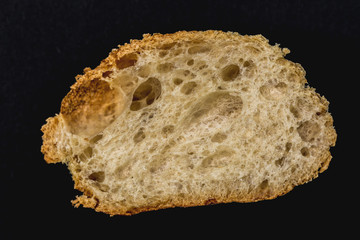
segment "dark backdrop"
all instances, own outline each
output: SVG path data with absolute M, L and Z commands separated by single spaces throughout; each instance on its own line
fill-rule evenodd
M 236 233 L 239 238 L 248 235 L 255 237 L 265 233 L 269 237 L 308 235 L 312 236 L 338 232 L 350 233 L 359 212 L 356 202 L 358 178 L 354 170 L 359 158 L 355 136 L 358 132 L 358 118 L 359 46 L 360 34 L 359 27 L 360 1 L 258 1 L 159 1 L 106 1 L 80 0 L 76 1 L 2 0 L 0 6 L 0 134 L 1 138 L 0 159 L 0 238 L 15 238 L 19 233 L 48 237 L 61 236 L 92 237 L 110 233 L 119 238 L 144 234 L 148 237 L 165 235 L 169 237 L 184 236 L 191 237 L 196 232 L 216 234 Z M 277 43 L 293 51 L 286 58 L 302 64 L 306 71 L 309 84 L 330 101 L 330 111 L 333 115 L 338 136 L 337 146 L 331 150 L 333 157 L 329 169 L 312 182 L 295 188 L 292 192 L 275 200 L 246 204 L 235 203 L 182 209 L 178 208 L 145 213 L 130 217 L 116 216 L 111 218 L 102 213 L 97 213 L 90 209 L 74 209 L 69 202 L 80 192 L 73 189 L 73 182 L 65 165 L 47 165 L 39 149 L 42 143 L 40 127 L 45 123 L 45 119 L 59 112 L 60 102 L 85 66 L 94 68 L 107 56 L 111 49 L 132 39 L 141 39 L 143 33 L 170 33 L 180 30 L 204 30 L 208 29 L 234 31 L 243 34 L 263 34 L 273 44 Z

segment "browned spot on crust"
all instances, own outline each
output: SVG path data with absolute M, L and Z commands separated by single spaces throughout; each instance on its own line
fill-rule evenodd
M 210 205 L 218 203 L 216 199 L 215 198 L 211 198 L 207 200 L 204 202 L 204 205 Z
M 107 71 L 103 73 L 102 72 L 102 77 L 106 78 L 110 76 L 113 72 L 114 71 Z
M 43 144 L 41 148 L 41 151 L 44 155 L 45 161 L 48 163 L 53 163 L 60 162 L 61 160 L 59 155 L 57 152 L 57 140 L 54 136 L 58 130 L 59 121 L 58 116 L 54 116 L 56 117 L 48 118 L 46 124 L 42 126 L 41 131 L 45 134 L 42 136 L 43 142 Z
M 108 83 L 105 81 L 96 78 L 92 80 L 84 82 L 71 90 L 63 100 L 61 107 L 61 113 L 71 132 L 78 135 L 86 137 L 94 135 L 102 130 L 114 121 L 117 116 L 122 112 L 124 105 L 124 99 L 121 92 L 115 88 L 111 89 Z

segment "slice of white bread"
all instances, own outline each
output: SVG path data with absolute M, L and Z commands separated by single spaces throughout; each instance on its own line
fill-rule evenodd
M 315 92 L 313 88 L 306 86 L 305 71 L 300 65 L 283 58 L 290 51 L 277 45 L 271 46 L 263 36 L 242 36 L 236 33 L 219 31 L 191 32 L 182 31 L 172 34 L 146 34 L 142 40 L 134 40 L 116 49 L 95 69 L 85 68 L 84 74 L 76 77 L 76 82 L 62 102 L 60 114 L 48 119 L 42 130 L 44 134 L 42 150 L 48 163 L 62 162 L 68 165 L 76 188 L 84 193 L 73 201 L 74 206 L 82 205 L 112 215 L 129 215 L 145 211 L 178 206 L 184 207 L 229 202 L 250 202 L 274 198 L 290 191 L 295 186 L 310 181 L 327 168 L 331 159 L 330 147 L 335 145 L 336 135 L 326 99 Z

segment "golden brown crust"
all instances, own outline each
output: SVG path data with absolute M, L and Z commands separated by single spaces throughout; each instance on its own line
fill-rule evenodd
M 43 144 L 41 148 L 41 152 L 44 154 L 44 158 L 47 163 L 54 163 L 61 162 L 62 160 L 59 155 L 57 149 L 57 139 L 54 137 L 59 130 L 58 128 L 59 126 L 59 121 L 58 116 L 57 116 L 46 119 L 47 123 L 46 124 L 42 126 L 41 131 L 45 134 L 42 136 L 43 142 Z
M 101 202 L 89 193 L 90 197 L 86 195 L 79 196 L 71 202 L 75 207 L 79 207 L 81 205 L 87 208 L 92 208 L 98 212 L 106 213 L 112 216 L 115 215 L 132 215 L 137 214 L 143 212 L 164 209 L 168 208 L 183 207 L 187 207 L 204 206 L 223 203 L 228 203 L 232 202 L 243 203 L 255 202 L 265 200 L 269 200 L 274 199 L 287 193 L 293 189 L 296 185 L 289 185 L 286 190 L 280 191 L 273 194 L 266 192 L 259 191 L 254 194 L 250 195 L 246 195 L 246 193 L 240 194 L 237 196 L 214 196 L 210 198 L 186 199 L 175 198 L 145 206 L 138 207 L 134 207 L 130 209 L 120 207 L 116 207 L 112 204 L 108 204 Z M 304 181 L 304 183 L 308 181 Z
M 245 35 L 243 36 L 236 33 L 210 30 L 202 32 L 194 31 L 181 31 L 171 34 L 160 34 L 156 33 L 152 35 L 148 34 L 144 34 L 142 40 L 131 40 L 129 44 L 119 45 L 117 49 L 113 49 L 107 58 L 103 60 L 99 66 L 92 70 L 89 68 L 84 68 L 84 75 L 79 75 L 76 77 L 77 81 L 71 88 L 75 88 L 84 81 L 88 81 L 97 78 L 101 79 L 104 72 L 108 71 L 117 66 L 122 65 L 118 63 L 124 56 L 128 55 L 130 57 L 126 58 L 131 62 L 121 66 L 127 67 L 132 65 L 136 58 L 134 54 L 142 52 L 143 50 L 156 48 L 165 49 L 171 47 L 173 43 L 180 40 L 183 41 L 190 41 L 194 42 L 197 41 L 222 39 L 239 41 L 239 39 L 245 42 L 252 42 L 259 45 L 264 45 L 268 43 L 267 39 L 260 35 L 249 36 Z M 284 55 L 290 52 L 286 48 L 282 50 L 279 48 L 278 50 L 283 52 Z
M 329 151 L 326 151 L 322 156 L 319 162 L 320 163 L 316 171 L 295 183 L 290 184 L 284 189 L 264 189 L 258 188 L 251 193 L 247 192 L 243 193 L 232 194 L 227 196 L 214 196 L 210 198 L 183 199 L 175 197 L 171 199 L 150 205 L 128 209 L 121 207 L 114 207 L 114 205 L 101 202 L 96 198 L 90 190 L 84 186 L 77 185 L 76 189 L 84 192 L 84 195 L 78 197 L 71 203 L 76 207 L 82 206 L 88 208 L 92 208 L 98 212 L 108 213 L 110 216 L 117 215 L 128 215 L 128 216 L 144 212 L 169 208 L 182 207 L 187 207 L 204 206 L 223 203 L 232 203 L 230 202 L 245 203 L 267 200 L 271 200 L 288 193 L 296 186 L 304 184 L 318 177 L 318 174 L 321 173 L 327 169 L 332 157 Z
M 81 119 L 84 113 L 88 111 L 86 106 L 94 104 L 96 105 L 99 99 L 106 98 L 118 98 L 116 103 L 119 104 L 115 115 L 121 113 L 124 104 L 123 96 L 116 90 L 111 89 L 108 84 L 103 81 L 109 76 L 114 68 L 121 69 L 134 65 L 136 63 L 138 54 L 147 49 L 159 48 L 164 49 L 168 49 L 172 47 L 176 41 L 200 41 L 212 39 L 222 39 L 252 42 L 257 45 L 262 46 L 268 44 L 268 40 L 261 35 L 251 36 L 242 36 L 236 33 L 216 31 L 211 31 L 199 32 L 193 31 L 189 32 L 183 31 L 177 32 L 173 34 L 145 34 L 143 40 L 131 40 L 131 42 L 113 50 L 107 58 L 101 62 L 99 66 L 92 70 L 89 68 L 84 68 L 84 74 L 76 77 L 76 83 L 71 87 L 71 91 L 64 99 L 62 103 L 60 115 L 48 119 L 46 124 L 40 129 L 44 132 L 43 139 L 43 145 L 41 149 L 47 162 L 52 163 L 63 161 L 62 157 L 57 148 L 56 132 L 60 131 L 58 128 L 60 118 L 64 119 L 69 126 L 72 133 L 88 136 L 95 134 L 102 126 L 93 131 L 89 131 L 82 129 L 79 130 L 79 126 L 86 126 L 86 120 Z M 318 176 L 318 174 L 326 170 L 331 160 L 331 154 L 327 148 L 319 158 L 319 166 L 313 173 L 295 183 L 289 184 L 286 188 L 280 189 L 273 189 L 269 191 L 264 191 L 258 189 L 250 193 L 241 192 L 227 196 L 214 196 L 210 198 L 187 199 L 175 198 L 154 204 L 150 206 L 145 206 L 129 209 L 104 202 L 100 202 L 88 187 L 81 185 L 79 180 L 74 177 L 75 188 L 83 192 L 85 194 L 78 197 L 72 202 L 76 208 L 81 205 L 89 208 L 93 208 L 97 211 L 107 213 L 111 215 L 130 215 L 146 211 L 175 207 L 184 207 L 199 206 L 219 203 L 238 202 L 253 202 L 263 200 L 272 199 L 285 194 L 290 191 L 297 185 L 305 183 Z M 332 124 L 332 117 L 327 113 L 328 123 L 326 131 L 329 146 L 335 146 L 336 134 Z M 89 95 L 84 94 L 94 89 L 102 89 L 94 92 L 95 99 L 87 99 Z M 295 68 L 299 70 L 299 76 L 305 76 L 305 72 L 298 64 L 293 64 Z M 284 55 L 290 52 L 288 49 L 277 49 Z M 103 105 L 100 104 L 93 114 L 97 114 L 98 109 L 103 109 Z M 306 82 L 305 77 L 301 77 L 296 81 Z M 327 111 L 327 100 L 323 99 Z M 80 121 L 81 125 L 71 125 Z

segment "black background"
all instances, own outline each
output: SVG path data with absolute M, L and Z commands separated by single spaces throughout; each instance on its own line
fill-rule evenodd
M 90 238 L 109 234 L 122 239 L 129 233 L 133 237 L 141 236 L 152 237 L 194 237 L 195 232 L 220 236 L 249 237 L 318 236 L 328 233 L 352 234 L 359 212 L 356 199 L 359 179 L 353 171 L 358 161 L 357 142 L 354 138 L 358 132 L 359 53 L 360 27 L 360 6 L 359 1 L 181 1 L 40 1 L 0 0 L 0 134 L 1 138 L 0 159 L 0 239 L 13 238 L 23 233 L 29 236 L 46 237 L 60 236 Z M 65 165 L 46 165 L 40 150 L 42 142 L 40 129 L 46 118 L 59 112 L 61 100 L 75 81 L 74 77 L 86 67 L 94 68 L 107 56 L 111 49 L 132 39 L 141 39 L 143 33 L 170 33 L 180 30 L 205 30 L 210 29 L 238 32 L 242 34 L 263 34 L 273 44 L 277 43 L 293 51 L 286 58 L 302 64 L 306 71 L 309 84 L 328 99 L 338 135 L 337 146 L 331 150 L 333 157 L 329 169 L 312 182 L 296 188 L 286 195 L 275 200 L 244 204 L 233 203 L 191 208 L 179 208 L 143 213 L 130 217 L 118 216 L 112 217 L 84 208 L 74 209 L 69 202 L 81 193 L 73 189 L 73 182 Z

